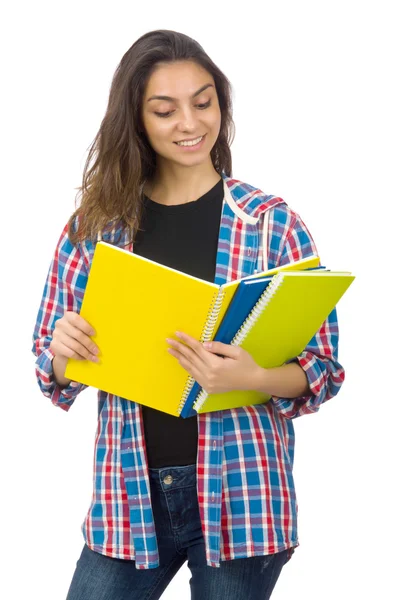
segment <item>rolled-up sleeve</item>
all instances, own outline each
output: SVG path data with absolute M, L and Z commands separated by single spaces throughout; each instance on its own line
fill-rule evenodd
M 88 386 L 72 381 L 65 387 L 59 386 L 54 379 L 52 364 L 54 355 L 50 348 L 53 333 L 56 321 L 64 315 L 66 311 L 80 312 L 81 305 L 88 277 L 87 270 L 82 254 L 77 246 L 72 245 L 68 237 L 68 225 L 66 225 L 58 241 L 48 272 L 34 330 L 32 352 L 36 357 L 35 368 L 38 384 L 42 393 L 51 400 L 54 405 L 68 411 L 78 394 Z
M 281 398 L 273 396 L 272 401 L 279 412 L 287 418 L 295 418 L 305 414 L 317 412 L 322 404 L 336 395 L 340 389 L 345 378 L 345 370 L 338 361 L 338 350 L 339 332 L 336 307 L 330 314 L 310 341 L 302 353 L 289 362 L 297 362 L 305 372 L 311 393 L 309 395 L 295 398 Z M 280 266 L 289 262 L 295 261 L 313 255 L 318 255 L 316 246 L 306 226 L 297 213 L 292 213 L 293 216 L 290 221 L 285 238 L 285 243 L 281 253 Z

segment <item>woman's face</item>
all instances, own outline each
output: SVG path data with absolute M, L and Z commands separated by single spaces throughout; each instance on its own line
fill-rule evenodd
M 181 165 L 190 166 L 198 165 L 210 159 L 209 155 L 218 137 L 221 123 L 221 115 L 213 77 L 202 67 L 191 61 L 172 63 L 159 63 L 149 79 L 144 94 L 142 110 L 142 118 L 147 137 L 151 146 L 158 156 L 165 160 Z M 188 144 L 179 144 L 188 140 Z

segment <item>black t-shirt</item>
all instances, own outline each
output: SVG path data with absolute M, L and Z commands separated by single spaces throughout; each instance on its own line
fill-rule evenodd
M 216 257 L 223 198 L 223 179 L 197 200 L 185 204 L 168 206 L 157 203 L 144 196 L 144 208 L 140 228 L 135 241 L 133 251 L 137 254 L 188 274 L 213 282 L 215 277 Z M 166 466 L 178 466 L 196 463 L 197 451 L 197 416 L 185 419 L 143 406 L 144 429 L 149 467 L 158 468 Z

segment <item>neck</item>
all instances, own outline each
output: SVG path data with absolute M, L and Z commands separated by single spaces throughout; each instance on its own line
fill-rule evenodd
M 154 178 L 146 184 L 144 190 L 147 196 L 156 202 L 166 205 L 174 205 L 188 203 L 196 200 L 208 191 L 219 181 L 221 177 L 212 165 L 212 161 L 192 167 L 184 167 L 180 165 L 172 164 L 163 165 L 160 159 L 158 163 L 156 172 Z

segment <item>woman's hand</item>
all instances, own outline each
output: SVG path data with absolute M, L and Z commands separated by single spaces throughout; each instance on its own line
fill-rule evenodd
M 221 393 L 233 390 L 249 390 L 256 389 L 256 383 L 260 377 L 260 372 L 264 370 L 257 364 L 248 352 L 238 347 L 218 342 L 202 343 L 186 334 L 177 331 L 176 335 L 181 342 L 167 338 L 166 341 L 173 347 L 168 349 L 168 352 L 178 359 L 179 363 L 201 386 L 209 394 Z
M 77 313 L 68 310 L 65 315 L 56 321 L 50 348 L 54 355 L 64 360 L 71 358 L 78 360 L 90 360 L 93 362 L 99 362 L 97 355 L 99 350 L 95 343 L 91 340 L 89 336 L 95 335 L 95 332 L 88 322 Z

